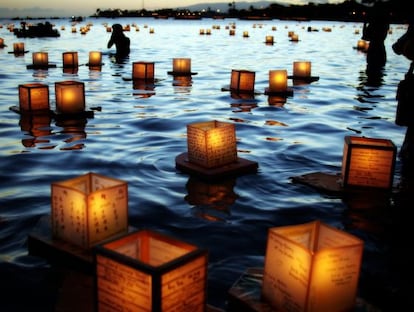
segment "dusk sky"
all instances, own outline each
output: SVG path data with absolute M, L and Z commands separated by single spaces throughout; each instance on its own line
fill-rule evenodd
M 167 8 L 179 8 L 202 3 L 210 3 L 212 8 L 215 3 L 231 2 L 232 1 L 220 0 L 139 0 L 135 1 L 127 0 L 87 0 L 89 1 L 81 0 L 59 1 L 45 0 L 0 0 L 0 17 L 23 17 L 27 16 L 36 17 L 40 16 L 43 17 L 52 16 L 63 17 L 75 15 L 76 16 L 87 16 L 95 13 L 97 8 L 102 10 L 109 9 L 119 9 L 134 10 L 144 8 L 148 10 Z M 308 2 L 319 3 L 341 3 L 345 0 L 278 0 L 277 3 L 284 4 L 307 4 Z M 251 2 L 253 6 L 257 0 L 244 0 L 242 1 L 235 1 L 237 6 L 237 2 Z

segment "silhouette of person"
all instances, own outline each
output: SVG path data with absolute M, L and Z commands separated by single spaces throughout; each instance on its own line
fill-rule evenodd
M 382 8 L 380 3 L 376 3 L 368 13 L 366 21 L 364 22 L 362 39 L 369 41 L 369 46 L 367 50 L 367 54 L 366 58 L 367 64 L 367 73 L 374 72 L 378 72 L 382 70 L 386 63 L 387 58 L 385 45 L 384 42 L 388 34 L 389 28 L 390 27 L 389 14 Z
M 405 75 L 405 78 L 399 83 L 396 96 L 398 102 L 396 116 L 396 124 L 407 127 L 405 136 L 399 155 L 403 165 L 403 173 L 407 178 L 407 174 L 411 180 L 414 178 L 414 109 L 413 105 L 414 101 L 414 26 L 414 19 L 412 19 L 409 24 L 407 30 L 392 46 L 393 51 L 398 55 L 402 55 L 411 61 L 410 67 Z
M 111 48 L 114 44 L 116 48 L 116 52 L 115 56 L 117 60 L 121 60 L 128 56 L 130 52 L 130 39 L 124 34 L 122 25 L 120 24 L 113 24 L 112 27 L 112 33 L 107 45 L 108 48 Z

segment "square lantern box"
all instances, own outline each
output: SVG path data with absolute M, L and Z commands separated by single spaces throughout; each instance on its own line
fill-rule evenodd
M 255 81 L 255 72 L 247 70 L 234 70 L 234 68 L 231 72 L 230 91 L 244 93 L 254 93 Z
M 168 74 L 176 76 L 190 76 L 198 73 L 192 72 L 191 71 L 191 58 L 173 58 L 173 70 L 168 72 Z
M 287 80 L 288 80 L 287 70 L 281 69 L 279 70 L 269 70 L 269 87 L 265 89 L 265 94 L 270 95 L 277 95 L 292 96 L 294 91 L 290 88 L 288 88 Z
M 317 221 L 304 224 L 279 227 L 269 229 L 265 260 L 262 290 L 262 298 L 278 311 L 291 310 L 311 312 L 330 311 L 355 311 L 356 299 L 363 249 L 363 241 L 347 233 Z
M 121 180 L 103 176 L 95 173 L 88 173 L 65 181 L 55 182 L 51 184 L 51 196 L 52 200 L 51 205 L 52 209 L 51 216 L 52 234 L 53 238 L 59 239 L 77 246 L 81 248 L 87 249 L 103 241 L 128 232 L 128 194 L 127 183 Z
M 58 113 L 67 114 L 77 114 L 85 112 L 85 98 L 84 83 L 76 81 L 62 81 L 60 82 L 55 82 L 56 109 Z
M 21 112 L 28 112 L 32 113 L 39 112 L 49 112 L 49 106 L 50 108 L 49 99 L 49 89 L 48 85 L 40 83 L 31 83 L 19 85 L 19 107 Z
M 312 63 L 309 61 L 294 61 L 293 64 L 293 75 L 287 77 L 293 79 L 294 86 L 295 85 L 306 83 L 310 83 L 319 80 L 319 77 L 315 76 L 311 76 Z
M 102 53 L 99 51 L 90 51 L 89 54 L 89 59 L 88 66 L 94 68 L 98 68 L 102 66 Z
M 397 149 L 392 140 L 384 139 L 350 136 L 344 137 L 344 144 L 342 166 L 342 187 L 362 187 L 386 189 L 392 189 Z
M 78 52 L 74 51 L 75 52 L 63 52 L 62 55 L 63 67 L 66 68 L 77 68 L 78 66 Z
M 237 152 L 235 128 L 234 124 L 215 120 L 205 122 L 195 123 L 187 125 L 187 134 L 188 156 L 189 161 L 206 168 L 212 168 L 221 166 L 238 161 L 237 160 Z
M 13 43 L 13 53 L 17 55 L 21 55 L 25 53 L 26 51 L 25 52 L 25 47 L 24 42 L 15 42 L 17 43 Z
M 32 55 L 32 62 L 33 66 L 43 67 L 47 67 L 48 65 L 48 53 L 46 52 L 33 52 Z
M 138 79 L 139 80 L 154 80 L 154 69 L 155 65 L 154 62 L 151 62 L 140 61 L 136 62 L 133 62 L 132 67 L 133 65 L 132 74 L 132 79 L 134 80 Z
M 206 299 L 208 256 L 207 251 L 190 244 L 152 230 L 139 230 L 105 244 L 98 245 L 94 250 L 94 259 L 96 271 L 95 278 L 96 311 L 143 311 L 162 312 L 175 311 L 206 311 Z

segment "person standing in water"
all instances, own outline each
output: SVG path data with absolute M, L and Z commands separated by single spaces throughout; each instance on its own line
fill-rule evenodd
M 112 27 L 112 33 L 110 38 L 107 44 L 108 49 L 115 45 L 116 49 L 116 53 L 115 56 L 117 60 L 117 61 L 124 58 L 128 56 L 130 52 L 130 39 L 124 34 L 122 25 L 120 24 L 113 24 Z

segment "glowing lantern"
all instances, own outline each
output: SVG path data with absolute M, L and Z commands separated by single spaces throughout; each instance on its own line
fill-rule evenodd
M 6 46 L 4 42 L 4 38 L 1 38 L 0 36 L 0 48 L 4 48 Z
M 357 41 L 357 45 L 356 49 L 361 51 L 366 52 L 369 46 L 369 42 L 365 40 L 361 39 Z
M 16 42 L 18 43 L 13 43 L 13 53 L 16 54 L 24 54 L 25 52 L 25 47 L 23 42 Z
M 133 65 L 132 73 L 133 71 L 132 79 L 151 80 L 155 79 L 154 78 L 154 62 L 148 62 L 141 61 L 137 62 L 133 62 L 132 67 Z
M 229 31 L 229 35 L 232 36 L 236 35 L 235 34 L 235 30 L 234 29 L 230 29 Z
M 309 78 L 311 75 L 311 62 L 309 61 L 296 61 L 294 62 L 293 63 L 293 75 L 294 77 L 303 78 Z
M 78 67 L 78 52 L 63 52 L 62 56 L 63 58 L 63 67 L 66 68 L 73 68 Z
M 265 38 L 265 42 L 266 44 L 270 44 L 270 45 L 274 44 L 274 37 L 270 35 L 267 35 Z
M 290 307 L 296 311 L 318 312 L 323 311 L 353 311 L 355 307 L 357 290 L 364 244 L 362 240 L 318 221 L 299 225 L 278 227 L 269 229 L 268 234 L 262 289 L 262 296 L 274 309 L 283 311 Z
M 191 72 L 191 59 L 189 58 L 174 58 L 173 61 L 173 72 L 181 75 L 184 74 L 190 74 Z
M 96 271 L 95 278 L 96 306 L 98 310 L 125 311 L 206 311 L 206 294 L 208 255 L 206 251 L 195 246 L 158 232 L 147 230 L 141 230 L 95 247 L 94 258 Z
M 243 31 L 243 37 L 247 38 L 248 36 L 249 38 L 249 34 L 248 31 Z
M 42 67 L 47 67 L 48 65 L 48 53 L 44 52 L 33 52 L 32 55 L 32 64 L 33 66 Z
M 48 85 L 40 83 L 32 83 L 26 84 L 19 85 L 19 107 L 22 112 L 43 112 L 49 110 L 49 89 Z
M 385 139 L 368 138 L 364 137 L 346 136 L 344 140 L 344 144 L 342 166 L 342 183 L 344 187 L 368 187 L 390 189 L 393 183 L 393 177 L 396 159 L 396 147 L 392 141 Z
M 84 83 L 76 81 L 62 81 L 60 82 L 55 82 L 56 109 L 59 113 L 70 114 L 74 114 L 84 112 L 85 108 L 85 98 Z
M 290 36 L 290 40 L 294 42 L 295 42 L 299 41 L 299 37 L 298 34 L 294 33 Z
M 89 53 L 89 61 L 88 65 L 91 67 L 98 67 L 102 66 L 102 53 L 98 51 L 92 51 L 90 52 Z
M 127 183 L 121 180 L 107 177 L 94 173 L 88 173 L 65 181 L 57 182 L 51 184 L 52 204 L 52 214 L 51 212 L 53 237 L 73 244 L 79 247 L 87 249 L 105 240 L 127 233 L 128 229 L 128 194 Z
M 246 70 L 232 70 L 231 75 L 230 90 L 236 92 L 253 93 L 254 91 L 255 79 L 255 72 Z
M 287 91 L 287 70 L 270 70 L 269 73 L 269 86 L 268 91 L 271 92 L 282 93 Z
M 189 161 L 206 168 L 212 168 L 221 166 L 238 161 L 237 160 L 237 153 L 235 127 L 234 124 L 214 120 L 205 122 L 195 123 L 187 125 L 187 134 L 188 156 Z

